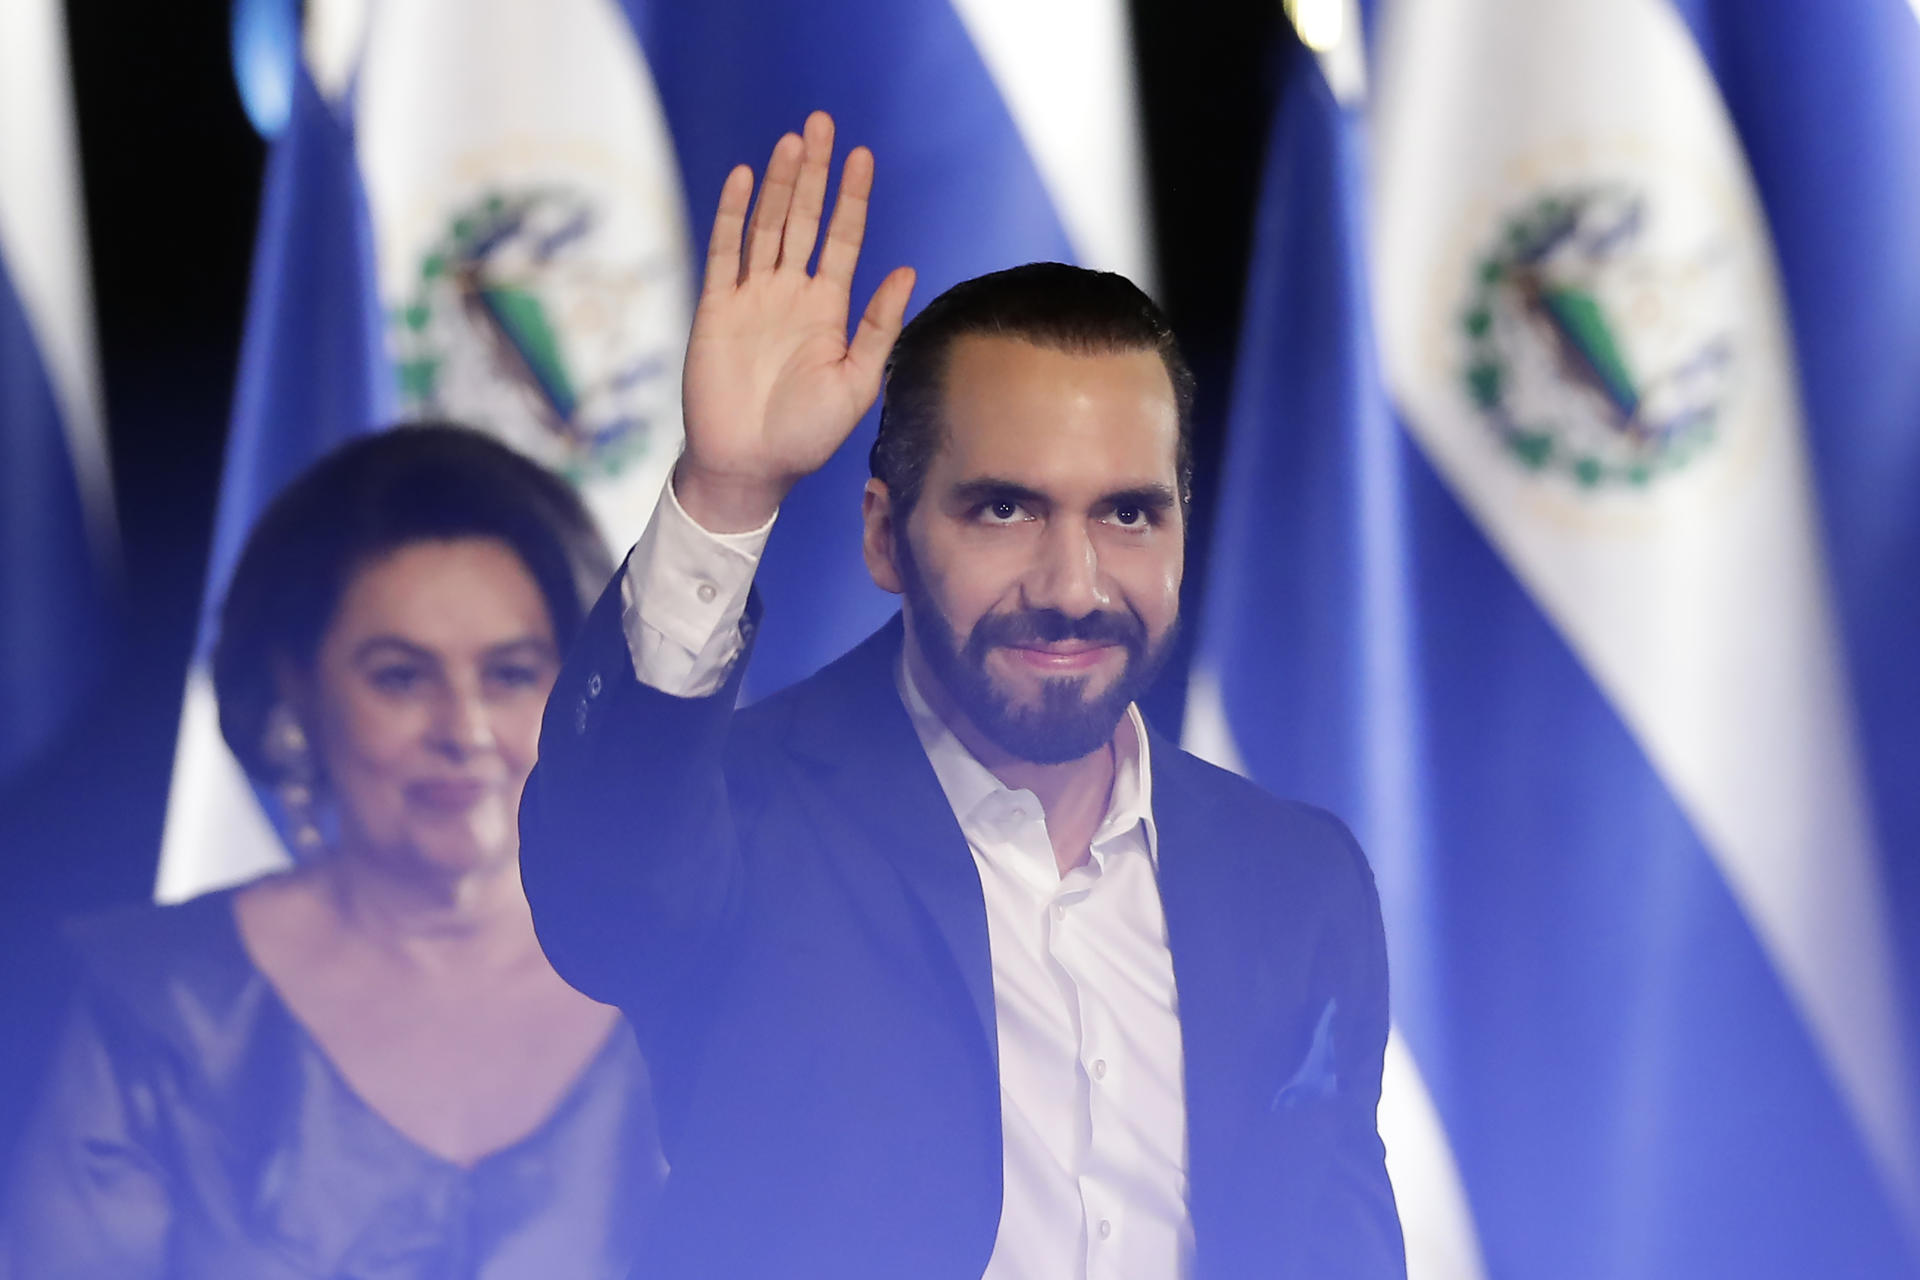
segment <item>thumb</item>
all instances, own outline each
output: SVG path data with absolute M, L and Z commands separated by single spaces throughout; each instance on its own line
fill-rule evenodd
M 845 362 L 850 375 L 869 403 L 878 393 L 887 357 L 902 328 L 904 312 L 916 279 L 914 269 L 900 266 L 891 272 L 875 290 L 849 346 Z

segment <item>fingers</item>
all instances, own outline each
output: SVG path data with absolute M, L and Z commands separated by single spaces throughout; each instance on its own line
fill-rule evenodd
M 785 227 L 778 263 L 781 268 L 803 272 L 815 246 L 829 176 L 834 132 L 833 121 L 824 111 L 814 111 L 804 125 L 802 161 Z
M 788 216 L 805 146 L 799 136 L 789 133 L 782 136 L 776 144 L 770 158 L 751 222 L 743 263 L 743 276 L 771 268 L 778 259 L 782 229 Z
M 753 172 L 747 165 L 738 165 L 730 172 L 723 185 L 714 219 L 708 248 L 703 293 L 735 285 L 741 272 L 742 238 L 753 188 Z
M 709 291 L 728 279 L 737 284 L 751 274 L 777 267 L 802 272 L 819 241 L 819 228 L 830 173 L 834 123 L 825 112 L 816 111 L 807 118 L 803 137 L 788 133 L 776 143 L 750 214 L 746 204 L 752 193 L 752 173 L 743 165 L 728 176 L 710 240 L 706 286 Z M 864 146 L 847 155 L 817 274 L 849 291 L 863 241 L 873 175 L 873 156 Z
M 865 311 L 848 350 L 847 361 L 869 401 L 878 391 L 887 356 L 902 327 L 904 312 L 915 282 L 915 271 L 909 267 L 899 267 L 890 273 L 876 290 Z
M 838 196 L 820 258 L 818 274 L 849 290 L 863 240 L 873 176 L 873 156 L 866 147 L 856 147 L 848 156 L 843 166 Z

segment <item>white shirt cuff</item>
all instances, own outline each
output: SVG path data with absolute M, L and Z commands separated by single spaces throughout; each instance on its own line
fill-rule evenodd
M 628 556 L 623 584 L 623 628 L 636 676 L 644 684 L 674 696 L 701 697 L 716 691 L 725 681 L 743 645 L 740 628 L 754 574 L 775 520 L 746 533 L 716 534 L 701 527 L 678 502 L 670 475 L 645 531 Z

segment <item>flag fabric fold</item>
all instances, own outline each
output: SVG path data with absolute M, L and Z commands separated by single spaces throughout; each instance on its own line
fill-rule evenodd
M 17 0 L 0 13 L 0 779 L 41 751 L 68 720 L 99 673 L 112 638 L 118 538 L 107 464 L 64 21 L 58 0 Z
M 1920 790 L 1910 783 L 1920 769 L 1920 669 L 1910 656 L 1920 648 L 1920 598 L 1887 585 L 1920 579 L 1920 509 L 1910 497 L 1920 470 L 1920 364 L 1910 356 L 1920 341 L 1920 174 L 1920 10 L 1906 0 L 1870 0 L 1822 9 L 1810 25 L 1805 10 L 1774 0 L 1746 4 L 1677 0 L 1676 6 L 1715 76 L 1746 154 L 1770 226 L 1791 321 L 1793 346 L 1842 636 L 1853 685 L 1871 797 L 1900 920 L 1920 919 Z M 1908 974 L 1920 974 L 1920 928 L 1903 936 Z M 1920 997 L 1909 992 L 1909 1013 L 1920 1020 Z

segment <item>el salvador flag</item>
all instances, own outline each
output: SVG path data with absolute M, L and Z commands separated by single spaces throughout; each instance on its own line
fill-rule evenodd
M 1366 118 L 1297 92 L 1281 110 L 1260 224 L 1189 737 L 1278 790 L 1327 804 L 1352 819 L 1374 860 L 1388 917 L 1397 1037 L 1383 1120 L 1416 1277 L 1908 1276 L 1917 1269 L 1914 1092 L 1882 851 L 1910 847 L 1912 800 L 1883 788 L 1913 773 L 1914 677 L 1891 658 L 1912 648 L 1913 605 L 1886 601 L 1883 573 L 1915 557 L 1913 513 L 1890 493 L 1913 469 L 1920 390 L 1910 359 L 1869 368 L 1863 352 L 1917 349 L 1920 294 L 1910 233 L 1920 181 L 1920 28 L 1896 0 L 1831 11 L 1642 0 L 1402 0 L 1382 3 Z M 1871 153 L 1831 154 L 1836 135 Z
M 855 307 L 894 264 L 918 268 L 921 301 L 964 277 L 1034 259 L 1082 260 L 1148 280 L 1143 186 L 1128 34 L 1121 0 L 1075 0 L 1038 9 L 997 0 L 766 0 L 751 7 L 644 0 L 316 0 L 307 7 L 301 58 L 251 97 L 289 115 L 271 161 L 207 599 L 211 611 L 253 517 L 290 476 L 339 439 L 400 416 L 443 415 L 481 425 L 576 478 L 617 548 L 636 540 L 679 448 L 679 378 L 695 270 L 686 227 L 705 228 L 725 175 L 737 162 L 762 167 L 775 139 L 820 106 L 835 114 L 843 148 L 864 142 L 877 154 L 877 179 Z M 784 506 L 759 582 L 775 618 L 756 647 L 752 687 L 764 692 L 814 670 L 875 627 L 895 605 L 869 581 L 857 547 L 870 422 Z M 272 868 L 285 857 L 223 744 L 203 666 L 189 678 L 158 896 L 171 901 Z M 254 0 L 261 16 L 240 23 L 242 67 L 279 65 L 246 52 L 294 28 L 271 0 Z
M 15 771 L 48 742 L 80 702 L 105 658 L 112 631 L 111 603 L 118 556 L 99 387 L 64 24 L 59 0 L 11 0 L 0 8 L 0 779 Z
M 762 0 L 751 7 L 624 0 L 649 52 L 683 164 L 694 224 L 705 227 L 724 176 L 736 162 L 763 166 L 773 141 L 817 106 L 834 115 L 840 148 L 866 144 L 876 155 L 875 191 L 852 303 L 856 315 L 886 272 L 903 263 L 917 270 L 915 308 L 964 278 L 1034 260 L 1061 260 L 1118 271 L 1151 289 L 1143 168 L 1126 6 L 1118 0 L 1069 0 L 1040 6 L 1011 0 Z M 895 610 L 897 602 L 874 587 L 861 559 L 859 502 L 877 415 L 872 413 L 824 469 L 795 488 L 782 508 L 756 583 L 769 609 L 747 677 L 750 694 L 763 695 L 809 674 L 866 636 Z

